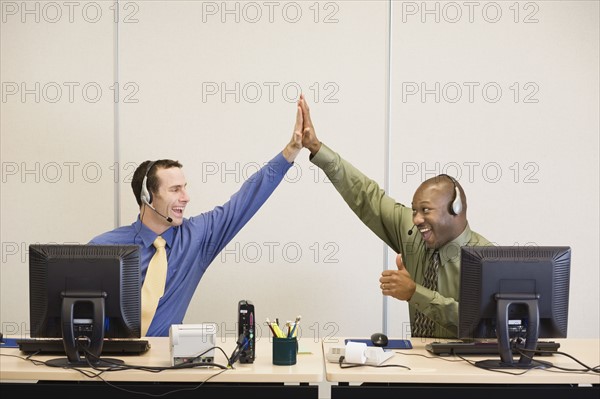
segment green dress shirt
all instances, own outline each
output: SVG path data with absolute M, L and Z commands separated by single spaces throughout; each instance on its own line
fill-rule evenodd
M 311 162 L 322 169 L 354 213 L 360 218 L 365 225 L 397 253 L 401 253 L 406 268 L 416 284 L 416 291 L 408 302 L 411 326 L 414 324 L 415 312 L 418 309 L 436 322 L 435 336 L 442 338 L 456 338 L 458 333 L 458 313 L 460 274 L 460 247 L 465 246 L 476 246 L 493 245 L 488 240 L 471 230 L 468 224 L 460 235 L 440 248 L 440 264 L 438 278 L 438 291 L 433 291 L 422 286 L 425 271 L 429 263 L 433 250 L 427 248 L 416 228 L 410 236 L 407 232 L 414 227 L 412 219 L 412 208 L 399 203 L 385 193 L 376 182 L 370 179 L 323 143 L 318 153 L 311 157 Z

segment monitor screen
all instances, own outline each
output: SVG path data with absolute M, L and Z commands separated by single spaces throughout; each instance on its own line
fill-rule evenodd
M 493 246 L 471 247 L 466 246 L 461 248 L 461 274 L 459 308 L 459 339 L 498 338 L 500 361 L 479 362 L 478 366 L 494 368 L 515 367 L 526 368 L 540 365 L 531 361 L 539 338 L 565 338 L 567 334 L 571 253 L 569 246 Z M 513 361 L 512 347 L 516 340 L 524 341 L 525 345 L 521 357 L 517 362 Z
M 119 245 L 31 244 L 29 248 L 29 278 L 31 338 L 50 338 L 63 337 L 67 363 L 77 364 L 97 361 L 101 355 L 104 338 L 141 338 L 141 314 L 140 261 L 139 247 L 135 245 Z M 84 353 L 91 355 L 85 361 L 79 356 Z M 82 342 L 90 344 L 85 348 L 80 347 Z

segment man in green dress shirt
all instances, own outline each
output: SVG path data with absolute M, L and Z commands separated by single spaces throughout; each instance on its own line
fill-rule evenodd
M 408 302 L 412 332 L 415 336 L 414 323 L 419 312 L 433 321 L 433 332 L 421 336 L 445 338 L 456 338 L 458 333 L 458 301 L 460 278 L 460 247 L 465 246 L 475 246 L 492 245 L 488 240 L 470 229 L 467 219 L 467 203 L 465 194 L 459 183 L 450 176 L 442 175 L 426 180 L 419 186 L 414 194 L 411 208 L 399 203 L 384 192 L 375 181 L 370 179 L 317 138 L 306 101 L 301 96 L 300 104 L 303 115 L 303 146 L 309 149 L 311 162 L 323 170 L 348 205 L 364 224 L 397 253 L 397 270 L 384 270 L 379 280 L 383 294 Z M 437 290 L 424 287 L 424 275 L 436 250 L 439 254 L 439 266 L 437 270 Z

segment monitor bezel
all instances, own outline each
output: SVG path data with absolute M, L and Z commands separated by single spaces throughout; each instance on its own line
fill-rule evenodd
M 461 276 L 459 298 L 459 338 L 465 340 L 490 339 L 498 339 L 500 358 L 500 364 L 509 367 L 520 365 L 524 367 L 533 365 L 532 359 L 538 338 L 567 338 L 571 252 L 570 246 L 463 246 L 461 250 Z M 518 362 L 513 362 L 512 343 L 516 340 L 525 340 L 525 350 L 532 352 L 528 356 L 522 355 Z M 519 320 L 524 322 L 520 324 L 514 322 Z
M 68 364 L 79 364 L 98 361 L 101 355 L 104 338 L 141 338 L 141 291 L 140 250 L 138 245 L 49 244 L 31 244 L 29 250 L 30 336 L 34 338 L 54 338 L 58 337 L 63 339 Z M 81 340 L 89 344 L 83 351 L 81 347 Z M 86 353 L 87 360 L 81 357 Z

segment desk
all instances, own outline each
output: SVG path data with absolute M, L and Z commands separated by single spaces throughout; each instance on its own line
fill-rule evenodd
M 224 371 L 217 368 L 193 368 L 173 370 L 165 370 L 157 373 L 140 370 L 127 370 L 103 373 L 101 377 L 90 378 L 73 369 L 66 369 L 44 366 L 36 366 L 32 362 L 8 355 L 24 356 L 17 348 L 0 348 L 0 378 L 2 394 L 11 393 L 23 395 L 26 389 L 33 394 L 63 394 L 68 391 L 73 396 L 73 388 L 77 387 L 77 396 L 95 393 L 108 394 L 112 398 L 131 398 L 132 394 L 120 389 L 126 389 L 130 391 L 160 393 L 183 389 L 187 389 L 177 393 L 177 397 L 195 397 L 211 393 L 226 396 L 230 394 L 241 394 L 265 398 L 318 398 L 318 386 L 313 383 L 322 382 L 324 378 L 322 348 L 320 343 L 310 339 L 300 339 L 297 363 L 291 366 L 277 366 L 272 364 L 272 344 L 270 338 L 256 338 L 256 358 L 253 364 L 234 364 L 235 368 Z M 124 360 L 127 364 L 143 366 L 170 366 L 169 337 L 150 337 L 151 349 L 141 356 L 111 356 Z M 217 337 L 217 345 L 222 347 L 228 357 L 235 347 L 235 339 L 222 340 Z M 216 349 L 214 363 L 226 365 L 226 357 Z M 34 356 L 36 360 L 43 361 L 58 357 L 54 356 Z M 210 380 L 197 389 L 200 384 L 210 378 Z M 91 373 L 95 370 L 87 368 Z
M 325 370 L 326 380 L 334 383 L 331 389 L 331 398 L 386 398 L 402 396 L 423 395 L 427 397 L 437 396 L 444 399 L 487 398 L 529 398 L 543 395 L 544 399 L 555 398 L 591 398 L 598 399 L 600 395 L 600 373 L 572 373 L 544 370 L 530 370 L 521 375 L 515 375 L 485 370 L 471 365 L 455 357 L 439 357 L 431 354 L 425 350 L 425 345 L 428 341 L 421 338 L 412 338 L 413 350 L 395 350 L 396 354 L 383 364 L 398 364 L 410 367 L 411 370 L 393 367 L 382 368 L 362 367 L 342 369 L 337 363 L 326 362 Z M 590 367 L 598 366 L 600 362 L 600 339 L 557 339 L 561 346 L 559 350 L 575 357 Z M 574 369 L 581 369 L 580 365 L 567 357 L 555 354 L 541 359 L 548 361 L 557 366 Z M 344 339 L 323 340 L 323 350 L 326 354 L 330 347 L 344 347 Z M 468 356 L 473 360 L 480 360 L 492 357 Z M 525 370 L 510 370 L 515 374 L 521 373 Z M 413 356 L 418 354 L 427 356 Z

